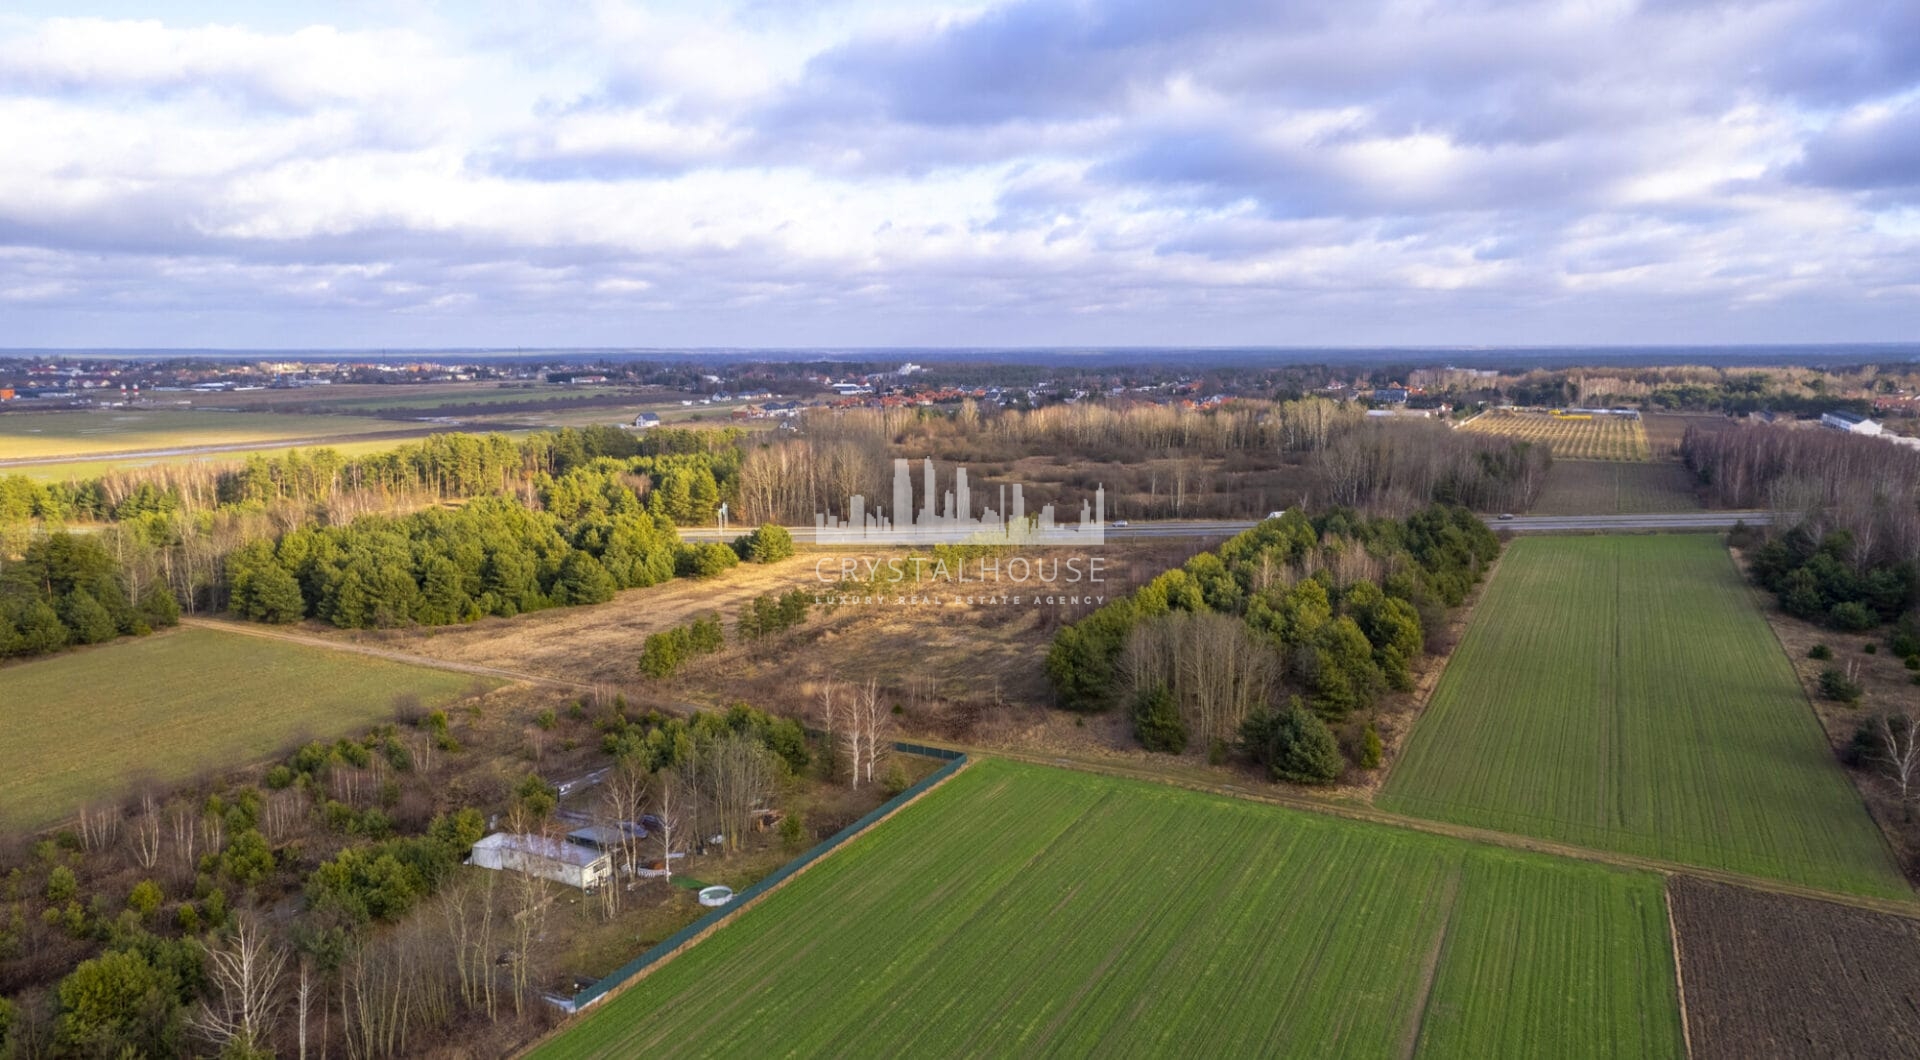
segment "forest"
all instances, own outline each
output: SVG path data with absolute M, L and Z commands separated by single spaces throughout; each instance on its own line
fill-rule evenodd
M 558 1017 L 543 997 L 556 973 L 555 938 L 655 907 L 676 911 L 675 888 L 654 881 L 651 891 L 605 886 L 571 906 L 533 876 L 462 867 L 467 851 L 491 826 L 526 834 L 558 836 L 577 826 L 560 816 L 556 790 L 494 745 L 457 710 L 397 711 L 398 720 L 355 738 L 310 742 L 247 780 L 203 781 L 176 791 L 142 789 L 123 804 L 103 800 L 83 812 L 74 826 L 37 841 L 0 844 L 0 1056 L 341 1056 L 375 1058 L 446 1049 L 453 1055 L 505 1055 Z M 832 747 L 816 749 L 798 724 L 743 705 L 675 718 L 585 699 L 537 721 L 570 741 L 598 740 L 615 761 L 589 799 L 594 822 L 646 822 L 651 834 L 629 835 L 619 856 L 634 864 L 675 851 L 736 851 L 751 833 L 755 813 L 809 784 L 833 781 Z
M 1413 669 L 1450 608 L 1458 606 L 1500 552 L 1499 539 L 1466 508 L 1436 504 L 1400 520 L 1335 509 L 1311 518 L 1297 511 L 1261 523 L 1059 631 L 1046 660 L 1047 671 L 1061 706 L 1077 711 L 1131 710 L 1143 746 L 1176 753 L 1193 744 L 1217 762 L 1238 746 L 1280 779 L 1329 783 L 1344 770 L 1327 725 L 1346 725 L 1353 759 L 1363 766 L 1378 765 L 1379 737 L 1364 714 L 1382 692 L 1411 690 Z
M 1714 503 L 1734 508 L 1764 508 L 1774 515 L 1765 533 L 1746 531 L 1735 544 L 1752 545 L 1750 570 L 1756 582 L 1774 594 L 1787 613 L 1847 631 L 1866 630 L 1901 617 L 1920 603 L 1920 464 L 1912 452 L 1879 439 L 1823 430 L 1744 425 L 1718 431 L 1687 430 L 1681 453 Z

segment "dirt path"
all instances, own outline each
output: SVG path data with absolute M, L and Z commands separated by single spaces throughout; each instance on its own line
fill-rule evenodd
M 556 678 L 497 667 L 450 661 L 412 653 L 378 648 L 317 635 L 301 633 L 283 628 L 236 621 L 182 616 L 181 625 L 221 631 L 233 634 L 279 640 L 321 649 L 353 653 L 411 665 L 500 679 L 515 683 L 554 688 L 569 691 L 594 691 L 599 687 L 589 683 Z

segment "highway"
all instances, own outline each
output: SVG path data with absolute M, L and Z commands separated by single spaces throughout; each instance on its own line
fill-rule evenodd
M 1511 519 L 1486 518 L 1487 524 L 1497 530 L 1520 533 L 1582 532 L 1587 533 L 1727 530 L 1740 521 L 1756 526 L 1770 524 L 1771 512 L 1747 510 L 1576 516 L 1516 516 Z M 1141 521 L 1122 526 L 1109 523 L 1104 531 L 1108 540 L 1159 538 L 1217 538 L 1231 536 L 1256 525 L 1254 521 L 1192 520 L 1188 521 Z M 727 530 L 682 528 L 681 537 L 694 541 L 732 540 L 751 527 Z M 813 545 L 813 527 L 788 527 L 798 545 L 805 547 Z M 871 547 L 887 547 L 882 541 Z

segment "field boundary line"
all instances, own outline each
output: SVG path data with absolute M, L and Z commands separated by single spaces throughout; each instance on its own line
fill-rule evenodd
M 850 843 L 939 788 L 973 764 L 973 757 L 963 752 L 902 741 L 894 745 L 897 751 L 935 757 L 953 756 L 942 767 L 896 797 L 779 868 L 723 906 L 652 947 L 616 971 L 574 997 L 570 1017 L 614 999 L 779 890 Z M 529 1056 L 575 1026 L 569 1018 L 514 1053 L 515 1058 Z M 618 978 L 618 982 L 596 993 L 602 983 Z M 591 994 L 584 1002 L 579 997 Z
M 1668 925 L 1670 942 L 1673 953 L 1676 995 L 1682 1031 L 1683 1047 L 1688 1058 L 1693 1056 L 1690 1022 L 1687 1010 L 1680 941 L 1672 903 L 1670 879 L 1663 881 L 1662 891 Z
M 515 683 L 590 692 L 598 686 L 496 667 L 457 662 L 391 649 L 387 649 L 235 621 L 182 615 L 179 625 L 247 636 L 278 640 L 314 648 L 367 656 L 397 663 L 503 680 Z
M 1920 921 L 1920 897 L 1895 898 L 1830 891 L 1783 880 L 1621 852 L 1607 851 L 1512 833 L 1395 813 L 1357 802 L 1340 802 L 1281 792 L 1257 792 L 1226 782 L 1215 783 L 1170 775 L 1149 769 L 1130 769 L 1118 763 L 1072 759 L 1060 755 L 941 743 L 935 745 L 961 750 L 971 756 L 999 757 L 1021 762 L 1156 783 L 1214 795 L 1455 838 L 1481 845 L 1537 853 L 1668 876 L 1683 875 L 1746 889 L 1845 906 Z

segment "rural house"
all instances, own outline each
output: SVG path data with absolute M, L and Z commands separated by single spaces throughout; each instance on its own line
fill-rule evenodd
M 516 871 L 586 890 L 591 890 L 612 879 L 612 861 L 610 856 L 592 847 L 543 836 L 508 833 L 494 833 L 477 842 L 472 849 L 471 863 L 476 866 L 499 871 Z

